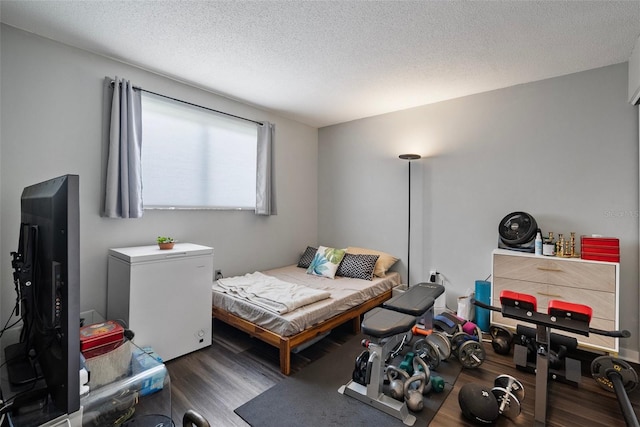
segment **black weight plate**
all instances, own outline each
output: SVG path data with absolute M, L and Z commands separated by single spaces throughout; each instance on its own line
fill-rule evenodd
M 638 376 L 636 372 L 626 361 L 608 356 L 600 356 L 593 360 L 591 367 L 591 372 L 593 377 L 600 386 L 608 391 L 615 392 L 613 384 L 609 378 L 608 374 L 615 372 L 620 375 L 626 391 L 628 394 L 638 386 Z
M 368 350 L 363 350 L 360 354 L 355 361 L 355 366 L 352 375 L 352 379 L 357 383 L 366 386 L 366 372 L 369 358 L 370 354 Z

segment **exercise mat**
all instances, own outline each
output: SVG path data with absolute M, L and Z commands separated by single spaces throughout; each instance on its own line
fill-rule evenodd
M 388 426 L 404 426 L 402 421 L 361 402 L 356 399 L 339 393 L 340 386 L 346 384 L 351 378 L 357 356 L 362 352 L 363 348 L 360 343 L 364 336 L 359 334 L 346 342 L 337 349 L 309 365 L 299 372 L 285 379 L 250 401 L 233 411 L 253 427 L 318 426 L 340 425 L 359 426 L 383 425 Z M 437 371 L 433 371 L 432 375 L 442 376 L 446 384 L 445 389 L 442 393 L 431 393 L 424 398 L 424 411 L 413 413 L 417 419 L 414 425 L 422 427 L 428 425 L 451 390 L 461 370 L 461 364 L 452 355 L 449 360 L 440 364 Z

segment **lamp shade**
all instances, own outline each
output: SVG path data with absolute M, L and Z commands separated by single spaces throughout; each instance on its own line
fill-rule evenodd
M 421 156 L 417 154 L 403 154 L 399 155 L 399 158 L 405 160 L 417 160 L 421 158 Z

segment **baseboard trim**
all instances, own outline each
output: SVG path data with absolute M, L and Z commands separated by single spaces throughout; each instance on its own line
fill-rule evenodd
M 628 361 L 640 364 L 640 352 L 632 350 L 621 348 L 620 347 L 619 356 L 620 358 L 625 360 Z

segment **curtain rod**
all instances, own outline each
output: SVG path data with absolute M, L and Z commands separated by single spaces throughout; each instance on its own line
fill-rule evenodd
M 199 108 L 200 108 L 220 114 L 247 121 L 252 122 L 261 126 L 265 125 L 261 122 L 250 119 L 232 114 L 206 107 L 193 103 L 175 98 L 144 89 L 140 87 L 134 87 L 133 88 L 141 91 L 178 102 Z M 112 85 L 115 83 L 112 79 L 111 84 Z

